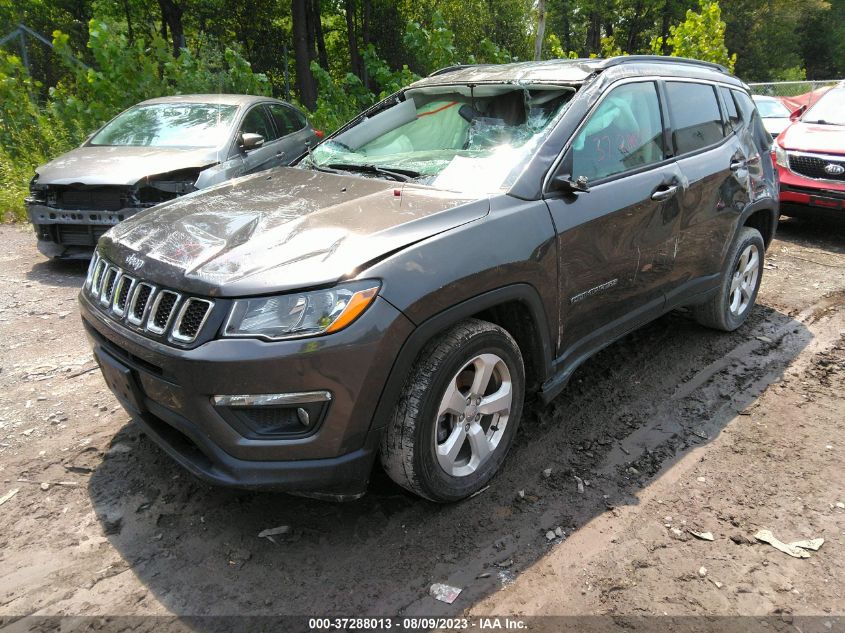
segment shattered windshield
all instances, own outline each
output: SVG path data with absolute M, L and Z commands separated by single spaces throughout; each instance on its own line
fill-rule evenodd
M 396 180 L 411 180 L 443 189 L 468 193 L 492 193 L 508 187 L 568 105 L 574 92 L 571 87 L 548 86 L 537 89 L 491 86 L 474 88 L 450 86 L 433 91 L 425 88 L 406 91 L 404 100 L 368 118 L 317 147 L 303 163 L 302 167 L 345 173 L 354 172 Z
M 211 148 L 222 146 L 228 136 L 228 132 L 238 107 L 233 105 L 198 103 L 161 103 L 137 106 L 121 114 L 109 123 L 91 139 L 90 145 L 166 147 Z

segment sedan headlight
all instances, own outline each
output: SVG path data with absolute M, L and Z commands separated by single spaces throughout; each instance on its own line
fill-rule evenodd
M 788 161 L 787 151 L 781 146 L 776 142 L 774 144 L 775 158 L 778 165 L 785 168 L 789 168 Z
M 346 327 L 361 315 L 374 300 L 380 287 L 378 282 L 370 280 L 344 284 L 328 289 L 235 301 L 224 329 L 224 337 L 257 337 L 276 340 L 311 336 L 336 332 Z

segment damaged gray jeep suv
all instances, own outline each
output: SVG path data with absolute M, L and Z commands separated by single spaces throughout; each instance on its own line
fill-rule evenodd
M 778 216 L 778 190 L 766 134 L 746 86 L 719 66 L 690 60 L 634 56 L 620 58 L 452 67 L 414 83 L 363 113 L 290 166 L 244 177 L 145 210 L 113 228 L 100 241 L 80 298 L 83 320 L 106 382 L 148 435 L 187 470 L 210 482 L 250 489 L 275 489 L 339 499 L 363 495 L 376 459 L 399 485 L 436 502 L 458 501 L 481 489 L 502 466 L 516 433 L 527 394 L 551 401 L 583 360 L 625 334 L 676 307 L 689 306 L 701 324 L 730 332 L 741 325 L 752 309 Z

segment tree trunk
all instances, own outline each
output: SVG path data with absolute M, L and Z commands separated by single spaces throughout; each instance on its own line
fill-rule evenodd
M 356 7 L 355 0 L 345 0 L 345 13 L 350 57 L 351 71 L 363 81 L 364 77 L 363 70 L 363 65 L 358 44 L 356 27 L 355 23 Z
M 370 42 L 370 27 L 371 5 L 371 0 L 362 0 L 363 15 L 362 18 L 362 35 L 363 45 L 366 50 Z M 364 83 L 370 90 L 374 90 L 375 86 L 371 84 L 369 79 L 366 64 L 362 63 L 362 69 L 363 75 L 362 79 Z
M 661 51 L 663 55 L 669 55 L 670 52 L 668 43 L 669 29 L 671 17 L 671 0 L 665 0 L 662 18 L 661 33 L 662 47 Z
M 134 38 L 131 12 L 128 0 L 123 0 L 123 4 L 126 18 L 127 22 L 127 27 L 128 41 L 131 46 L 134 42 Z
M 316 88 L 314 78 L 310 69 L 311 58 L 308 45 L 308 29 L 306 0 L 291 0 L 291 12 L 293 24 L 294 54 L 295 58 L 297 87 L 300 100 L 304 106 L 313 111 L 316 106 Z
M 601 50 L 601 14 L 598 12 L 594 12 L 590 14 L 590 21 L 587 29 L 585 46 L 587 54 L 587 56 L 594 53 L 598 54 Z
M 542 56 L 543 43 L 546 23 L 546 19 L 545 0 L 538 0 L 538 25 L 535 39 L 534 56 L 534 60 L 537 61 L 541 60 Z
M 326 70 L 329 69 L 328 59 L 324 35 L 321 18 L 321 0 L 311 0 L 312 9 L 311 13 L 313 30 L 316 43 L 318 58 L 320 66 Z
M 626 42 L 625 52 L 632 54 L 636 53 L 638 48 L 640 31 L 641 29 L 640 23 L 644 9 L 643 2 L 642 0 L 638 0 L 635 5 L 634 10 L 634 14 L 630 22 L 628 36 Z
M 158 0 L 162 15 L 163 24 L 162 31 L 165 30 L 164 23 L 169 28 L 172 39 L 174 57 L 178 57 L 182 48 L 186 47 L 182 17 L 184 10 L 184 6 L 179 5 L 173 0 Z

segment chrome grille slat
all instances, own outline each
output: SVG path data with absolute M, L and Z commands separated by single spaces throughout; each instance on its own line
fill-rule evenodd
M 113 266 L 108 266 L 103 276 L 102 285 L 100 296 L 100 303 L 103 305 L 108 305 L 110 304 L 113 292 L 119 278 L 122 273 L 119 269 Z
M 95 271 L 99 263 L 100 257 L 96 252 L 92 257 L 87 271 L 86 278 L 84 286 L 87 290 L 91 287 L 93 280 Z
M 148 314 L 152 299 L 156 291 L 156 287 L 151 284 L 144 282 L 139 282 L 136 287 L 131 299 L 127 320 L 131 324 L 140 327 Z
M 119 317 L 123 317 L 126 313 L 127 305 L 136 281 L 133 277 L 123 274 L 115 284 L 111 306 L 112 312 Z
M 178 293 L 168 290 L 161 290 L 156 296 L 153 303 L 147 320 L 146 329 L 155 334 L 162 334 L 167 330 L 177 306 L 180 298 Z
M 213 304 L 211 301 L 191 297 L 184 301 L 175 320 L 171 336 L 172 339 L 182 342 L 187 343 L 194 341 L 204 325 L 210 314 Z
M 100 259 L 97 264 L 92 281 L 92 293 L 95 297 L 99 296 L 101 289 L 101 283 L 103 279 L 103 274 L 108 266 L 104 259 Z
M 89 266 L 83 290 L 100 309 L 112 319 L 124 323 L 130 328 L 183 345 L 195 342 L 199 337 L 214 307 L 214 301 L 198 297 L 184 296 L 180 293 L 166 288 L 160 288 L 135 276 L 112 264 L 96 252 Z

